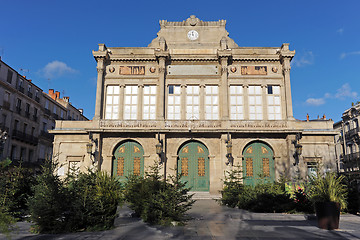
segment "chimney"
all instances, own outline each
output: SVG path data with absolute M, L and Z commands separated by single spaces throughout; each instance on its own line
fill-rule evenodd
M 323 120 L 326 120 L 326 116 L 327 115 L 323 114 Z
M 63 97 L 63 100 L 68 103 L 69 101 L 69 97 Z
M 83 114 L 83 109 L 79 108 L 81 109 L 78 109 L 81 114 Z
M 306 121 L 309 122 L 309 114 L 307 113 L 306 117 Z
M 58 91 L 55 92 L 56 99 L 60 99 L 60 92 Z
M 54 91 L 54 89 L 49 89 L 49 96 L 53 99 L 55 100 L 56 98 Z
M 27 80 L 30 82 L 32 82 L 32 80 L 30 79 Z

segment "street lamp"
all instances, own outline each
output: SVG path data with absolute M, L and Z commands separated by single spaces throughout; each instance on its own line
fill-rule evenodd
M 299 157 L 302 153 L 302 146 L 299 142 L 299 141 L 302 137 L 302 133 L 297 133 L 296 135 L 296 139 L 292 141 L 292 144 L 294 144 L 295 150 L 294 154 L 293 155 L 293 156 L 295 160 L 294 164 L 292 165 L 296 166 L 299 162 Z
M 155 145 L 156 149 L 156 154 L 158 154 L 160 158 L 160 164 L 164 163 L 163 162 L 163 141 L 164 140 L 160 139 L 160 133 L 158 133 L 158 143 Z
M 226 156 L 228 160 L 226 163 L 226 165 L 232 164 L 230 165 L 233 166 L 233 163 L 234 159 L 232 155 L 232 145 L 229 134 L 228 132 L 227 136 L 227 140 L 225 140 L 227 152 Z

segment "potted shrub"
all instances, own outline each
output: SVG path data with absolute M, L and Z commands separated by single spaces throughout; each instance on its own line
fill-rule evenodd
M 319 228 L 331 230 L 336 229 L 339 227 L 340 210 L 346 208 L 347 204 L 346 200 L 347 192 L 346 186 L 343 182 L 344 176 L 338 176 L 334 173 L 329 172 L 324 175 L 318 174 L 311 178 L 310 197 L 314 204 L 315 208 L 316 215 L 318 220 L 318 226 Z

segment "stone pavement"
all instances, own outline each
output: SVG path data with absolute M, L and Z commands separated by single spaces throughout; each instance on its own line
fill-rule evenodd
M 360 239 L 360 216 L 346 214 L 341 216 L 340 225 L 340 229 L 332 231 L 323 230 L 316 227 L 316 219 L 312 216 L 308 216 L 291 214 L 263 213 L 252 213 L 247 211 L 219 206 L 214 200 L 198 200 L 188 214 L 193 218 L 186 226 L 167 227 L 155 226 L 150 226 L 144 223 L 140 219 L 130 217 L 132 211 L 125 207 L 121 209 L 115 223 L 115 228 L 111 230 L 100 232 L 83 232 L 68 234 L 42 234 L 38 235 L 29 233 L 30 224 L 23 222 L 18 224 L 19 228 L 17 233 L 12 234 L 12 239 L 16 240 L 41 240 L 54 239 L 59 240 L 76 239 L 85 240 L 100 239 L 105 240 L 122 239 L 126 240 L 137 239 L 201 239 L 299 239 Z M 0 239 L 6 239 L 5 236 L 0 234 Z

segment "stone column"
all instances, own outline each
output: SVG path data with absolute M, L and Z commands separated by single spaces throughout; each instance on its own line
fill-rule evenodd
M 228 90 L 229 86 L 228 85 L 228 57 L 221 57 L 221 85 L 219 97 L 219 101 L 221 108 L 219 108 L 219 110 L 221 109 L 221 116 L 220 116 L 222 120 L 229 120 L 229 114 L 228 95 Z
M 124 95 L 125 95 L 124 91 L 125 93 L 125 85 L 123 84 L 120 85 L 120 89 L 119 106 L 119 115 L 118 119 L 121 120 L 125 119 L 124 118 L 124 107 L 125 103 L 124 105 L 125 100 Z
M 162 56 L 160 56 L 159 58 L 158 56 L 159 66 L 159 77 L 157 91 L 157 120 L 164 120 L 164 112 L 165 103 L 164 105 L 165 100 L 164 96 L 165 90 L 165 70 L 166 72 L 165 62 L 166 58 Z
M 142 84 L 141 83 L 138 87 L 138 111 L 137 118 L 138 120 L 142 120 L 143 118 L 143 93 L 144 85 Z
M 248 90 L 249 86 L 248 84 L 244 84 L 243 87 L 243 106 L 244 116 L 244 120 L 249 120 L 249 107 Z
M 263 120 L 268 120 L 268 116 L 267 99 L 267 94 L 266 89 L 267 91 L 267 85 L 263 84 L 262 86 L 261 84 L 262 92 L 262 102 L 263 108 L 262 106 L 263 112 Z
M 187 94 L 186 93 L 186 89 L 187 89 L 185 84 L 181 84 L 181 98 L 180 96 L 181 102 L 181 120 L 185 120 L 186 118 L 186 98 Z
M 282 120 L 286 119 L 286 114 L 287 116 L 286 109 L 287 109 L 286 106 L 286 96 L 285 91 L 284 84 L 280 84 L 280 92 L 281 96 L 280 94 L 281 102 L 281 118 Z
M 199 120 L 205 120 L 205 94 L 206 96 L 205 91 L 205 86 L 202 82 L 199 87 Z
M 287 118 L 290 120 L 294 119 L 293 115 L 292 104 L 291 88 L 290 81 L 290 71 L 291 67 L 290 66 L 290 62 L 289 58 L 285 58 L 283 64 L 283 72 L 285 87 L 286 106 L 286 108 Z
M 105 63 L 104 65 L 105 59 L 103 58 L 98 58 L 97 61 L 97 72 L 98 70 L 97 83 L 96 99 L 95 108 L 95 113 L 94 120 L 100 120 L 102 112 L 103 106 L 103 95 L 104 81 L 104 77 Z

